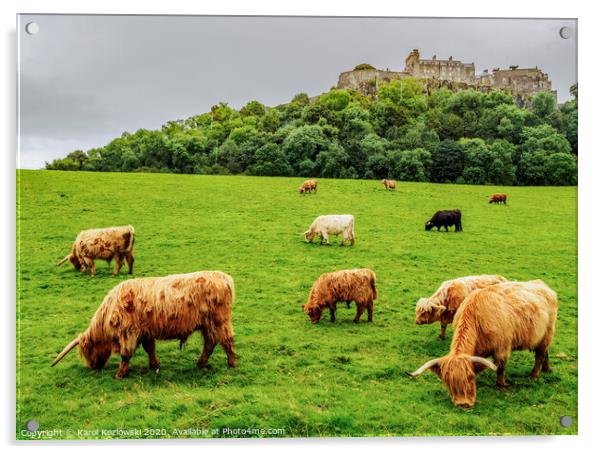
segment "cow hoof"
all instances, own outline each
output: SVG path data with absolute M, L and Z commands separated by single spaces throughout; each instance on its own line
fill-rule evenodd
M 159 368 L 156 368 L 155 371 L 156 374 L 159 374 L 160 370 Z
M 117 373 L 114 377 L 115 380 L 121 380 L 123 377 L 124 376 L 119 373 Z
M 506 383 L 496 383 L 496 388 L 502 390 L 504 390 L 508 388 L 508 384 Z
M 211 365 L 207 363 L 197 363 L 197 368 L 202 369 L 211 369 Z

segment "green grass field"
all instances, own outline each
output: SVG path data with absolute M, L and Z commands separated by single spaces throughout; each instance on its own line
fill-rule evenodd
M 317 195 L 300 196 L 296 190 L 302 178 L 278 178 L 31 171 L 18 171 L 17 438 L 30 418 L 39 422 L 41 430 L 61 429 L 64 438 L 108 437 L 100 433 L 78 434 L 78 430 L 140 429 L 144 438 L 190 436 L 172 430 L 192 428 L 212 430 L 226 428 L 284 429 L 285 437 L 528 434 L 577 434 L 577 188 L 524 188 L 400 183 L 396 192 L 386 192 L 378 181 L 320 180 Z M 131 223 L 136 228 L 136 259 L 134 277 L 155 276 L 204 270 L 221 270 L 233 276 L 237 288 L 233 312 L 238 368 L 228 369 L 224 352 L 218 348 L 210 359 L 211 369 L 197 370 L 196 362 L 202 347 L 201 336 L 194 334 L 181 352 L 177 341 L 157 343 L 161 373 L 149 372 L 147 354 L 140 348 L 132 360 L 128 378 L 113 380 L 120 359 L 114 355 L 103 372 L 86 370 L 74 351 L 54 368 L 49 367 L 56 354 L 87 325 L 108 290 L 128 277 L 125 266 L 116 278 L 104 261 L 97 262 L 98 276 L 81 275 L 68 264 L 58 267 L 53 264 L 67 254 L 79 230 Z M 534 382 L 526 378 L 533 364 L 532 352 L 513 352 L 507 370 L 508 390 L 495 389 L 495 374 L 489 370 L 479 375 L 477 405 L 468 411 L 455 408 L 438 378 L 430 372 L 411 380 L 404 373 L 448 351 L 452 330 L 444 342 L 437 340 L 439 325 L 416 326 L 413 319 L 417 298 L 430 295 L 445 279 L 483 273 L 502 274 L 511 280 L 543 279 L 560 295 L 556 335 L 550 353 L 553 372 Z M 325 315 L 319 325 L 312 325 L 301 308 L 315 279 L 325 271 L 367 266 L 376 272 L 379 293 L 373 323 L 352 324 L 355 309 L 340 305 L 334 325 Z M 301 235 L 318 214 L 355 214 L 357 245 L 339 248 L 336 237 L 331 247 L 305 243 Z M 464 233 L 425 232 L 423 223 L 438 209 L 462 209 Z M 494 192 L 508 192 L 509 205 L 488 205 L 487 196 Z M 574 424 L 566 429 L 558 424 L 561 415 L 573 416 Z

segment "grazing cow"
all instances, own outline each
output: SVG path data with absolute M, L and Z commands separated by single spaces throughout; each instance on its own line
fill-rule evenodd
M 528 349 L 535 352 L 535 363 L 530 375 L 533 379 L 538 378 L 541 368 L 545 372 L 551 371 L 548 358 L 548 350 L 553 338 L 558 307 L 557 296 L 541 279 L 527 282 L 505 282 L 474 291 L 466 299 L 457 312 L 454 322 L 455 329 L 449 353 L 442 357 L 430 360 L 410 375 L 417 376 L 429 369 L 438 375 L 449 391 L 453 404 L 466 409 L 474 406 L 476 399 L 476 375 L 486 367 L 498 372 L 496 386 L 502 388 L 507 386 L 504 373 L 511 351 Z M 493 363 L 484 357 L 493 356 Z
M 72 246 L 71 252 L 56 264 L 60 265 L 69 260 L 76 269 L 81 269 L 82 274 L 86 272 L 86 264 L 89 268 L 92 276 L 96 275 L 95 259 L 103 259 L 110 263 L 113 258 L 115 259 L 113 274 L 117 276 L 125 260 L 128 263 L 128 274 L 133 274 L 135 232 L 131 225 L 125 226 L 85 230 L 79 233 Z
M 498 275 L 480 275 L 463 277 L 443 282 L 437 291 L 430 298 L 420 298 L 416 306 L 416 324 L 420 325 L 433 323 L 440 320 L 441 326 L 439 339 L 444 340 L 446 330 L 446 326 L 452 322 L 457 311 L 463 301 L 472 291 L 502 282 L 506 281 L 505 277 Z
M 317 194 L 317 181 L 312 179 L 313 180 L 307 180 L 302 183 L 298 191 L 302 194 L 306 193 L 310 193 L 313 190 L 315 194 L 316 192 Z
M 429 231 L 435 226 L 439 232 L 441 227 L 445 227 L 446 232 L 449 231 L 448 227 L 455 226 L 455 232 L 462 232 L 461 212 L 458 208 L 454 210 L 445 210 L 437 211 L 430 220 L 425 223 L 425 230 Z
M 329 235 L 343 235 L 343 240 L 340 242 L 342 247 L 347 240 L 351 245 L 355 245 L 354 223 L 354 219 L 353 215 L 321 215 L 316 218 L 304 234 L 306 242 L 312 242 L 315 236 L 319 236 L 321 239 L 321 243 L 329 244 Z
M 87 367 L 102 370 L 112 353 L 120 353 L 121 363 L 115 378 L 120 380 L 127 372 L 130 360 L 140 343 L 149 356 L 150 368 L 159 372 L 159 362 L 155 352 L 155 340 L 179 339 L 181 346 L 194 331 L 200 331 L 204 339 L 203 351 L 197 363 L 197 367 L 205 367 L 217 343 L 222 345 L 226 353 L 229 367 L 236 367 L 231 311 L 234 300 L 234 283 L 230 276 L 219 271 L 203 272 L 126 280 L 113 288 L 104 299 L 90 323 L 88 329 L 73 340 L 56 358 L 52 365 L 56 365 L 76 344 Z
M 500 203 L 506 204 L 507 200 L 507 194 L 500 193 L 498 194 L 493 194 L 490 198 L 489 202 L 490 204 L 493 203 L 499 204 Z
M 322 274 L 315 282 L 311 290 L 307 303 L 301 306 L 314 325 L 318 323 L 325 308 L 329 308 L 331 322 L 335 322 L 336 303 L 342 301 L 346 303 L 348 308 L 352 300 L 356 302 L 357 311 L 353 322 L 358 323 L 365 309 L 368 309 L 368 321 L 373 322 L 373 301 L 379 297 L 375 286 L 376 275 L 371 269 L 353 269 L 351 270 L 344 270 Z
M 397 181 L 393 180 L 384 179 L 381 181 L 384 186 L 386 190 L 395 190 L 396 188 L 396 182 Z

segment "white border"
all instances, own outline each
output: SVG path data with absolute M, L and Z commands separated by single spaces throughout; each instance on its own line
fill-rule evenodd
M 11 451 L 17 447 L 14 436 L 15 309 L 15 178 L 16 122 L 15 118 L 16 64 L 16 13 L 212 14 L 377 16 L 546 17 L 579 18 L 580 136 L 579 182 L 579 436 L 558 437 L 442 438 L 264 440 L 118 442 L 20 443 L 19 447 L 28 451 L 37 448 L 57 452 L 87 449 L 97 452 L 101 449 L 123 450 L 142 449 L 151 452 L 159 452 L 172 445 L 188 450 L 242 450 L 254 452 L 305 452 L 309 450 L 343 450 L 351 453 L 374 449 L 389 451 L 432 449 L 463 453 L 469 450 L 484 449 L 488 452 L 506 452 L 517 449 L 567 452 L 576 448 L 584 452 L 597 449 L 600 415 L 600 338 L 596 336 L 602 302 L 598 301 L 596 275 L 600 271 L 601 234 L 597 232 L 602 226 L 600 195 L 600 157 L 602 150 L 595 138 L 600 135 L 599 119 L 602 108 L 600 58 L 598 47 L 600 41 L 601 19 L 594 2 L 504 0 L 500 2 L 457 0 L 429 0 L 425 2 L 397 2 L 381 0 L 351 0 L 341 1 L 309 0 L 288 2 L 269 0 L 225 0 L 207 3 L 178 0 L 151 1 L 97 0 L 84 1 L 54 0 L 3 0 L 0 4 L 0 24 L 3 40 L 0 79 L 4 105 L 1 111 L 2 167 L 2 181 L 3 249 L 0 271 L 5 297 L 3 302 L 4 342 L 4 366 L 0 375 L 2 386 L 2 409 L 0 413 L 3 443 Z

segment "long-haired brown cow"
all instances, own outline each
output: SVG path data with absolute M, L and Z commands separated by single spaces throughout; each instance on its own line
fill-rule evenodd
M 383 179 L 381 182 L 387 190 L 395 190 L 396 188 L 396 181 L 394 180 Z
M 512 350 L 531 350 L 535 352 L 535 363 L 530 375 L 531 378 L 537 378 L 542 368 L 545 373 L 551 371 L 548 359 L 548 349 L 553 339 L 558 306 L 557 295 L 541 280 L 525 282 L 505 282 L 475 291 L 468 296 L 458 311 L 454 320 L 455 330 L 449 354 L 429 361 L 410 375 L 417 376 L 429 369 L 438 375 L 448 390 L 454 405 L 464 408 L 474 407 L 476 399 L 476 374 L 488 367 L 497 372 L 497 387 L 506 387 L 504 371 Z M 485 358 L 492 355 L 493 363 Z
M 501 203 L 506 204 L 507 200 L 507 194 L 501 193 L 497 193 L 499 194 L 494 194 L 490 197 L 489 204 L 494 203 L 499 204 Z
M 133 274 L 135 231 L 131 225 L 115 227 L 97 229 L 92 229 L 81 231 L 76 238 L 72 246 L 71 252 L 56 264 L 60 265 L 69 260 L 76 269 L 81 269 L 82 274 L 86 272 L 86 264 L 90 269 L 91 275 L 96 275 L 95 259 L 101 259 L 106 260 L 109 264 L 114 257 L 115 261 L 113 276 L 118 274 L 124 262 L 128 262 L 128 274 Z
M 313 189 L 314 193 L 317 193 L 317 181 L 312 179 L 313 180 L 307 180 L 302 183 L 298 191 L 302 194 L 311 192 Z
M 472 291 L 502 282 L 506 281 L 505 277 L 498 275 L 481 275 L 479 276 L 468 276 L 446 281 L 442 283 L 438 290 L 430 298 L 420 298 L 416 306 L 416 324 L 420 325 L 425 324 L 430 324 L 440 320 L 441 326 L 439 339 L 445 340 L 446 326 L 452 322 L 457 311 L 463 301 Z
M 365 309 L 368 309 L 368 321 L 373 322 L 373 302 L 378 296 L 375 284 L 376 277 L 374 272 L 369 269 L 352 269 L 321 274 L 312 287 L 307 303 L 301 306 L 304 312 L 308 314 L 313 325 L 318 323 L 325 308 L 329 308 L 331 322 L 335 321 L 336 304 L 340 301 L 346 302 L 348 307 L 351 302 L 356 301 L 357 311 L 353 322 L 358 323 Z
M 79 344 L 79 352 L 87 367 L 102 370 L 112 353 L 120 353 L 121 363 L 115 378 L 120 379 L 127 373 L 130 359 L 140 343 L 149 356 L 150 368 L 158 372 L 159 362 L 155 352 L 155 340 L 166 340 L 179 339 L 182 345 L 194 331 L 200 331 L 204 339 L 203 351 L 197 363 L 198 368 L 205 366 L 216 345 L 221 344 L 226 352 L 229 367 L 236 367 L 231 311 L 234 300 L 234 282 L 230 276 L 218 271 L 203 271 L 194 273 L 127 280 L 119 284 L 108 293 L 92 319 L 87 330 L 74 339 L 56 358 L 52 366 L 58 363 L 70 350 Z

